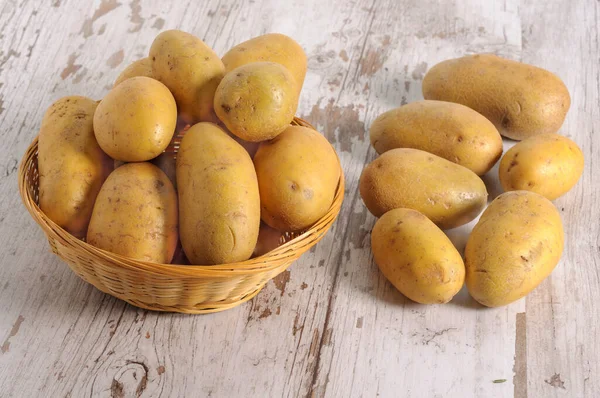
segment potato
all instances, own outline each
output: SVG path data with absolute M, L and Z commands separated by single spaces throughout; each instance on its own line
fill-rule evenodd
M 244 140 L 252 142 L 259 142 L 273 138 L 285 130 L 292 121 L 298 105 L 293 77 L 287 69 L 280 64 L 269 62 L 260 62 L 244 65 L 231 71 L 223 78 L 216 91 L 214 99 L 214 108 L 218 117 L 232 133 Z
M 524 140 L 512 147 L 501 160 L 499 171 L 500 182 L 505 191 L 524 190 L 535 192 L 544 196 L 548 199 L 553 200 L 567 193 L 577 182 L 581 176 L 584 166 L 584 158 L 582 152 L 575 142 L 566 137 L 555 134 L 544 134 L 531 137 Z
M 465 267 L 461 256 L 448 238 L 437 226 L 421 213 L 412 209 L 398 208 L 385 213 L 375 224 L 371 236 L 372 250 L 375 262 L 386 278 L 404 295 L 412 300 L 422 304 L 447 303 L 461 290 L 465 277 Z
M 177 191 L 176 176 L 176 162 L 175 158 L 174 153 L 170 152 L 164 152 L 158 156 L 150 161 L 153 164 L 161 169 L 169 179 L 173 185 L 173 186 Z
M 368 165 L 363 171 L 359 183 L 360 194 L 366 206 L 373 215 L 378 217 L 395 208 L 409 208 L 421 212 L 442 229 L 454 228 L 473 220 L 485 207 L 487 199 L 487 190 L 482 180 L 471 170 L 429 153 L 417 149 L 399 148 L 387 151 Z
M 258 237 L 257 243 L 253 253 L 252 257 L 256 257 L 261 256 L 275 249 L 280 246 L 283 242 L 282 241 L 283 233 L 271 227 L 266 224 L 261 222 Z
M 305 77 L 307 69 L 307 57 L 301 46 L 291 38 L 283 34 L 272 33 L 259 36 L 239 44 L 232 48 L 223 56 L 222 60 L 225 66 L 227 72 L 249 63 L 260 62 L 275 62 L 282 65 L 291 72 L 294 78 L 296 87 L 297 97 L 299 97 Z
M 181 117 L 189 123 L 201 121 L 217 122 L 213 107 L 214 92 L 225 73 L 225 68 L 222 62 L 215 52 L 201 40 L 193 35 L 179 30 L 169 30 L 161 33 L 156 37 L 151 46 L 149 56 L 152 62 L 152 75 L 166 85 L 173 94 Z
M 79 239 L 85 237 L 95 200 L 103 183 L 112 170 L 113 162 L 101 149 L 96 140 L 93 129 L 93 117 L 98 102 L 88 98 L 79 96 L 70 96 L 59 99 L 50 106 L 43 118 L 39 135 L 38 147 L 39 203 L 41 210 L 55 223 Z
M 482 176 L 493 167 L 502 154 L 502 138 L 492 123 L 482 115 L 463 105 L 441 101 L 425 100 L 411 103 L 384 113 L 375 120 L 370 129 L 370 137 L 371 143 L 377 152 L 381 154 L 391 149 L 400 148 L 411 148 L 420 149 L 434 154 L 465 167 Z
M 176 192 L 166 175 L 158 167 L 146 162 L 125 164 L 112 172 L 102 187 L 93 211 L 87 236 L 87 242 L 101 249 L 135 259 L 164 264 L 170 263 L 173 257 L 178 239 L 177 219 L 178 215 Z
M 125 80 L 134 77 L 143 76 L 153 78 L 152 69 L 152 64 L 151 59 L 147 57 L 138 60 L 134 62 L 125 68 L 117 78 L 113 86 L 113 88 Z
M 534 135 L 545 133 L 555 133 L 562 125 L 570 105 L 570 95 L 565 85 L 558 76 L 543 69 L 490 54 L 480 54 L 445 61 L 436 65 L 425 75 L 422 87 L 424 99 L 439 100 L 460 103 L 473 109 L 489 119 L 505 137 L 517 140 L 521 140 Z
M 505 193 L 497 197 L 484 212 L 468 239 L 465 251 L 466 282 L 470 295 L 480 303 L 489 307 L 506 305 L 525 296 L 543 281 L 552 271 L 560 260 L 564 242 L 562 222 L 559 213 L 550 201 L 538 194 L 526 191 L 515 191 Z
M 246 150 L 242 147 L 217 126 L 210 123 L 200 123 L 191 127 L 182 139 L 177 158 L 176 170 L 180 209 L 180 233 L 183 249 L 192 264 L 206 265 L 221 264 L 243 261 L 250 258 L 257 242 L 260 223 L 260 199 L 256 174 L 252 162 Z
M 167 87 L 158 81 L 147 77 L 134 77 L 126 80 L 111 90 L 99 104 L 94 116 L 94 129 L 96 138 L 101 148 L 114 159 L 129 162 L 146 161 L 154 158 L 164 151 L 169 144 L 175 130 L 177 119 L 177 110 L 175 101 Z
M 254 157 L 254 163 L 257 173 L 261 203 L 261 217 L 266 224 L 280 231 L 299 231 L 305 229 L 315 223 L 327 213 L 333 201 L 340 176 L 340 167 L 336 152 L 324 136 L 310 128 L 297 126 L 291 126 L 274 139 L 262 143 Z

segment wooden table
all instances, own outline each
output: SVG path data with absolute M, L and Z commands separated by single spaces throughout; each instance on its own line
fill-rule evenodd
M 600 397 L 600 244 L 599 231 L 600 209 L 600 108 L 600 3 L 592 0 L 504 1 L 475 0 L 235 1 L 147 1 L 3 0 L 0 4 L 0 167 L 0 397 L 33 397 L 132 396 L 151 397 L 237 397 L 295 396 L 362 397 Z M 155 34 L 167 28 L 179 28 L 196 34 L 221 54 L 236 43 L 267 32 L 283 32 L 301 42 L 310 59 L 298 114 L 318 127 L 338 149 L 346 175 L 346 200 L 337 222 L 323 241 L 265 288 L 254 300 L 232 310 L 205 316 L 154 313 L 137 309 L 101 292 L 76 277 L 67 266 L 50 253 L 43 234 L 21 205 L 17 187 L 18 161 L 39 128 L 44 110 L 57 98 L 74 93 L 101 99 L 125 65 L 146 55 Z M 368 127 L 381 112 L 421 98 L 422 75 L 438 61 L 475 52 L 493 52 L 546 68 L 562 76 L 572 94 L 572 106 L 561 132 L 579 143 L 586 155 L 586 168 L 579 185 L 555 203 L 564 218 L 567 248 L 554 274 L 525 299 L 504 308 L 484 309 L 471 300 L 464 291 L 448 305 L 422 306 L 406 300 L 381 276 L 371 258 L 369 234 L 375 219 L 367 212 L 357 192 L 358 177 L 365 164 L 376 156 L 368 141 Z M 499 193 L 496 168 L 485 178 L 492 198 Z M 469 227 L 449 232 L 459 248 L 463 247 Z

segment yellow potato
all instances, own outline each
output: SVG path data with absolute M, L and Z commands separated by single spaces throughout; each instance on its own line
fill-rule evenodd
M 165 264 L 171 263 L 178 240 L 177 218 L 178 214 L 176 192 L 166 175 L 154 165 L 146 162 L 130 163 L 123 165 L 111 173 L 101 189 L 93 211 L 87 236 L 87 242 L 101 249 L 139 260 Z
M 153 164 L 161 169 L 169 179 L 177 191 L 176 176 L 176 162 L 175 157 L 173 152 L 164 152 L 158 156 L 150 161 Z
M 501 134 L 511 139 L 520 140 L 537 134 L 557 132 L 563 123 L 570 105 L 570 95 L 565 85 L 559 77 L 548 71 L 537 67 L 506 59 L 490 54 L 479 54 L 445 61 L 436 65 L 425 75 L 422 88 L 425 99 L 455 102 L 468 106 L 489 119 L 494 124 Z
M 55 223 L 79 239 L 85 237 L 86 232 L 96 198 L 104 181 L 113 169 L 113 161 L 102 151 L 95 138 L 93 128 L 93 117 L 98 102 L 88 98 L 79 96 L 70 96 L 59 99 L 51 105 L 44 115 L 39 133 L 38 150 L 39 192 L 39 204 L 42 211 Z
M 291 126 L 273 140 L 262 143 L 254 157 L 254 163 L 258 179 L 261 202 L 261 217 L 266 224 L 280 231 L 299 231 L 311 226 L 327 213 L 333 201 L 340 176 L 339 162 L 334 149 L 323 135 L 307 127 Z
M 366 206 L 373 215 L 378 217 L 395 208 L 409 208 L 421 212 L 442 229 L 454 228 L 473 220 L 485 207 L 487 199 L 487 190 L 482 180 L 471 170 L 429 153 L 417 149 L 399 148 L 387 151 L 365 168 L 360 178 L 359 187 L 361 196 Z
M 411 103 L 384 113 L 375 120 L 370 129 L 370 137 L 371 143 L 377 152 L 381 154 L 391 149 L 400 148 L 412 148 L 427 151 L 465 167 L 480 175 L 486 174 L 502 155 L 502 138 L 492 123 L 482 115 L 467 107 L 459 104 L 441 101 L 424 100 Z
M 143 76 L 153 78 L 152 69 L 152 64 L 151 59 L 147 57 L 138 60 L 134 62 L 125 68 L 117 78 L 113 86 L 113 88 L 125 80 L 134 77 Z
M 469 237 L 465 251 L 466 282 L 470 295 L 480 303 L 489 307 L 506 305 L 525 296 L 543 281 L 552 271 L 559 261 L 563 250 L 563 228 L 559 213 L 550 201 L 538 194 L 526 191 L 512 191 L 498 196 L 485 211 Z
M 372 252 L 376 263 L 383 274 L 401 293 L 412 300 L 422 304 L 447 303 L 461 290 L 465 277 L 465 267 L 461 256 L 446 235 L 432 222 L 422 214 L 414 210 L 402 208 L 398 208 L 385 213 L 375 224 L 371 236 Z
M 94 116 L 94 129 L 96 138 L 101 148 L 114 159 L 129 162 L 146 161 L 154 158 L 163 152 L 170 142 L 175 130 L 177 119 L 177 110 L 175 100 L 165 85 L 156 80 L 146 77 L 134 77 L 126 80 L 111 90 L 100 103 Z
M 166 85 L 173 94 L 181 117 L 189 123 L 204 121 L 217 122 L 213 107 L 214 93 L 225 72 L 225 68 L 222 62 L 215 52 L 200 39 L 191 34 L 176 30 L 168 30 L 159 34 L 151 45 L 149 57 L 152 62 L 152 72 L 154 77 Z
M 223 56 L 222 60 L 225 66 L 227 72 L 249 63 L 260 62 L 275 62 L 282 65 L 291 72 L 294 78 L 297 89 L 297 97 L 299 97 L 305 77 L 307 69 L 307 58 L 305 53 L 301 46 L 291 38 L 283 34 L 272 33 L 259 36 L 239 44 L 232 48 Z
M 257 243 L 253 253 L 253 257 L 261 256 L 277 248 L 283 243 L 282 240 L 283 233 L 271 227 L 264 223 L 261 223 L 259 231 Z
M 210 123 L 200 123 L 191 127 L 184 136 L 177 157 L 176 171 L 180 210 L 180 233 L 183 249 L 192 264 L 205 265 L 222 264 L 243 261 L 250 257 L 257 243 L 260 221 L 260 199 L 256 174 L 252 162 L 246 150 L 242 147 L 217 126 Z
M 522 141 L 511 148 L 501 160 L 499 172 L 500 181 L 505 191 L 524 190 L 535 192 L 544 196 L 548 199 L 553 200 L 567 193 L 577 182 L 581 176 L 584 166 L 584 159 L 583 154 L 577 144 L 568 138 L 557 134 L 544 134 L 531 137 Z
M 293 77 L 287 69 L 279 64 L 270 62 L 262 62 L 244 65 L 228 73 L 218 86 L 214 99 L 214 108 L 218 117 L 232 133 L 246 141 L 259 142 L 273 138 L 285 130 L 292 121 L 297 108 L 297 97 L 294 92 L 295 88 Z

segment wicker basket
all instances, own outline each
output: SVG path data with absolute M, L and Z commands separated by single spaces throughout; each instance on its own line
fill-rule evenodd
M 254 297 L 270 279 L 282 272 L 323 237 L 335 220 L 340 210 L 344 194 L 344 177 L 340 167 L 340 179 L 333 203 L 325 216 L 306 231 L 296 236 L 284 233 L 281 239 L 282 245 L 267 254 L 241 262 L 223 265 L 205 266 L 190 266 L 150 263 L 125 257 L 102 250 L 74 237 L 50 220 L 38 207 L 38 171 L 37 164 L 38 142 L 37 137 L 30 145 L 21 162 L 19 170 L 19 188 L 22 199 L 27 209 L 46 234 L 52 251 L 67 263 L 76 274 L 102 291 L 138 307 L 153 310 L 195 314 L 222 311 L 238 305 Z M 309 123 L 295 117 L 293 124 L 313 128 Z

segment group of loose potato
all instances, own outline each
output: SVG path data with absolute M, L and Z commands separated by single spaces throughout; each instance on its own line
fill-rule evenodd
M 564 84 L 557 76 L 543 69 L 491 55 L 474 55 L 442 62 L 431 69 L 422 80 L 424 99 L 381 114 L 373 123 L 370 132 L 371 143 L 380 156 L 365 168 L 360 180 L 360 192 L 366 206 L 378 219 L 372 231 L 372 248 L 374 259 L 382 272 L 398 290 L 412 300 L 422 303 L 447 303 L 466 283 L 470 295 L 481 304 L 492 307 L 508 304 L 525 296 L 549 275 L 560 259 L 563 249 L 563 228 L 559 213 L 550 201 L 568 192 L 582 175 L 584 162 L 582 152 L 573 141 L 556 133 L 563 123 L 570 105 L 570 96 Z M 499 166 L 500 183 L 506 192 L 491 202 L 474 228 L 468 240 L 463 258 L 442 230 L 457 227 L 475 219 L 487 205 L 487 190 L 480 176 L 488 172 L 501 157 L 503 150 L 502 136 L 520 141 L 504 154 Z
M 179 240 L 189 263 L 207 265 L 238 262 L 262 254 L 278 245 L 283 232 L 302 231 L 323 217 L 331 206 L 340 177 L 339 163 L 334 149 L 322 135 L 312 129 L 292 125 L 307 67 L 306 55 L 297 42 L 282 34 L 267 34 L 237 45 L 221 58 L 199 38 L 181 31 L 172 30 L 160 33 L 153 42 L 148 56 L 127 67 L 117 79 L 111 91 L 100 101 L 78 96 L 65 97 L 54 103 L 45 114 L 39 136 L 38 156 L 40 208 L 49 218 L 72 234 L 99 248 L 132 258 L 159 263 L 183 262 L 181 256 L 174 257 Z M 175 138 L 183 135 L 176 155 L 165 149 L 175 147 Z

